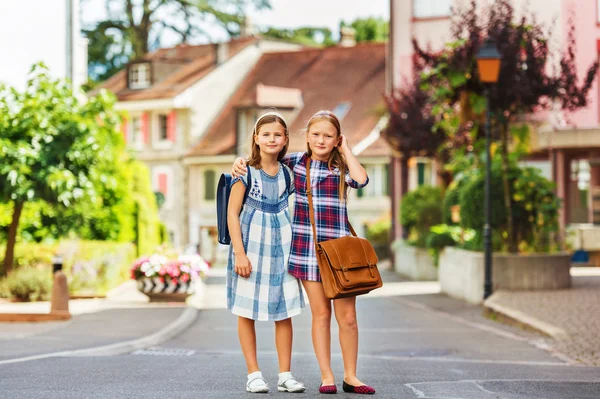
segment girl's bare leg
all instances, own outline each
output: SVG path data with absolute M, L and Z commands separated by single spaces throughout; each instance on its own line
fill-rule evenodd
M 255 322 L 256 321 L 239 316 L 238 317 L 238 334 L 243 354 L 246 361 L 248 373 L 249 374 L 259 370 L 257 359 L 256 341 Z
M 358 329 L 356 313 L 356 297 L 335 299 L 333 302 L 335 315 L 339 328 L 339 338 L 342 354 L 344 366 L 344 379 L 349 385 L 358 386 L 364 385 L 356 376 L 358 349 Z
M 332 385 L 336 382 L 331 367 L 331 301 L 326 297 L 322 287 L 322 283 L 318 282 L 302 280 L 302 282 L 308 296 L 312 315 L 312 336 L 313 346 L 319 365 L 321 373 L 321 377 L 323 385 Z
M 287 317 L 287 319 L 275 322 L 275 336 L 279 365 L 279 373 L 290 371 L 291 367 L 292 344 L 293 338 L 292 319 Z

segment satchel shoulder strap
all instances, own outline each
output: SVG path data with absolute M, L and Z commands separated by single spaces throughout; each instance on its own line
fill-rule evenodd
M 314 212 L 312 196 L 312 188 L 311 183 L 310 172 L 311 158 L 307 156 L 306 161 L 306 192 L 308 200 L 309 210 L 309 215 L 312 228 L 315 246 L 316 250 L 318 250 L 317 245 L 317 236 L 316 229 Z M 351 232 L 355 237 L 356 234 L 349 221 L 348 220 L 348 225 Z

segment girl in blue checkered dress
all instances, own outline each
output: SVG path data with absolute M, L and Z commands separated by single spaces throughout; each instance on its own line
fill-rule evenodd
M 320 393 L 337 393 L 337 388 L 330 362 L 332 307 L 339 327 L 339 337 L 344 367 L 343 391 L 348 392 L 374 394 L 376 389 L 357 379 L 358 327 L 356 312 L 356 297 L 342 298 L 331 300 L 326 297 L 322 285 L 315 252 L 315 240 L 311 227 L 306 189 L 307 189 L 306 162 L 311 162 L 310 185 L 312 192 L 317 238 L 317 242 L 338 238 L 349 234 L 346 200 L 348 186 L 356 189 L 366 186 L 369 180 L 365 170 L 349 148 L 346 138 L 341 131 L 341 125 L 337 117 L 332 112 L 324 110 L 313 115 L 307 123 L 306 134 L 307 152 L 287 155 L 282 161 L 293 170 L 296 189 L 293 228 L 293 238 L 289 267 L 290 273 L 300 279 L 308 296 L 312 315 L 312 331 L 313 345 L 321 372 L 321 385 L 319 389 Z M 245 159 L 237 158 L 232 172 L 236 175 L 244 173 Z
M 227 306 L 238 318 L 238 333 L 248 370 L 248 380 L 246 386 L 247 392 L 268 392 L 269 388 L 258 366 L 256 350 L 255 320 L 274 321 L 280 371 L 277 391 L 302 392 L 306 388 L 291 375 L 292 328 L 291 317 L 299 314 L 305 305 L 299 280 L 287 272 L 292 237 L 291 220 L 288 208 L 288 197 L 294 190 L 292 172 L 288 167 L 279 162 L 287 152 L 288 142 L 287 125 L 281 115 L 272 112 L 263 115 L 257 120 L 253 133 L 252 154 L 249 163 L 251 182 L 246 175 L 232 180 L 232 187 L 228 209 L 228 223 L 231 239 L 231 244 L 227 275 Z M 244 201 L 247 186 L 249 191 Z

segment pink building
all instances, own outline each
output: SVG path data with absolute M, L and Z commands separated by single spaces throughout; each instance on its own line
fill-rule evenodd
M 561 226 L 592 223 L 600 225 L 600 95 L 596 78 L 586 108 L 567 115 L 559 110 L 548 113 L 546 122 L 532 133 L 533 154 L 528 162 L 538 166 L 557 182 L 557 193 L 565 202 L 560 218 Z M 409 77 L 412 69 L 412 39 L 416 38 L 420 44 L 441 49 L 450 38 L 451 21 L 450 17 L 451 7 L 468 7 L 471 0 L 390 0 L 390 68 L 388 89 L 399 86 L 405 77 Z M 565 48 L 569 18 L 573 18 L 576 29 L 577 57 L 579 77 L 583 78 L 589 67 L 598 57 L 600 49 L 600 0 L 512 0 L 517 13 L 534 14 L 537 21 L 552 29 L 551 47 L 557 55 Z M 397 158 L 391 167 L 394 178 L 393 200 L 395 205 L 401 197 L 401 186 L 413 189 L 410 184 L 410 172 L 402 171 Z M 588 243 L 595 241 L 600 250 L 600 226 L 594 227 L 587 225 L 583 245 L 592 249 Z M 401 229 L 397 222 L 394 231 L 395 237 L 400 237 Z M 489 5 L 490 1 L 477 0 L 478 5 L 482 7 Z M 407 181 L 398 183 L 403 175 Z M 392 206 L 393 210 L 398 213 L 398 206 Z M 393 214 L 394 221 L 398 220 L 398 215 Z

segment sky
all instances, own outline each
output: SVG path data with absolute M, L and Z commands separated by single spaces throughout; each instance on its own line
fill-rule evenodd
M 326 26 L 334 33 L 334 38 L 338 37 L 339 24 L 341 20 L 349 22 L 357 18 L 374 17 L 381 17 L 389 20 L 389 0 L 271 0 L 272 10 L 259 11 L 251 10 L 249 14 L 254 25 L 258 27 L 271 26 L 279 28 L 292 28 L 304 26 Z M 104 6 L 105 0 L 84 0 L 81 9 L 81 20 L 84 25 L 96 21 L 104 16 Z M 212 41 L 222 41 L 227 39 L 225 32 L 217 28 L 209 31 Z M 179 36 L 167 34 L 162 39 L 162 46 L 173 45 Z M 204 38 L 198 38 L 197 43 L 209 41 Z

